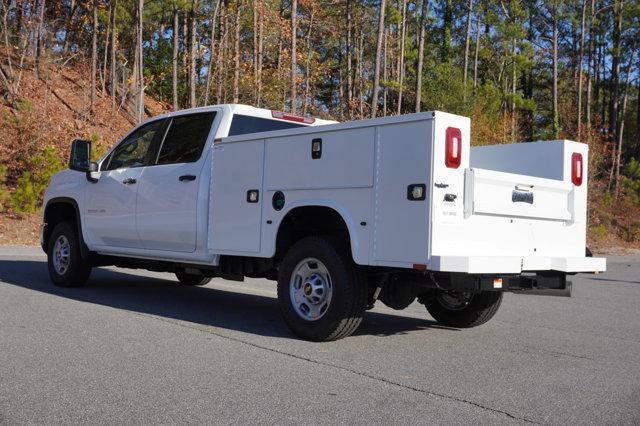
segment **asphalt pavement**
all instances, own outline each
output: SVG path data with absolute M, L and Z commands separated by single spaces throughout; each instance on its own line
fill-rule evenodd
M 564 424 L 569 423 L 640 424 L 640 257 L 609 258 L 607 274 L 573 276 L 573 298 L 506 294 L 499 312 L 490 322 L 478 328 L 463 330 L 440 327 L 417 302 L 404 311 L 394 311 L 379 304 L 367 314 L 360 329 L 351 337 L 331 343 L 309 343 L 293 337 L 281 319 L 275 297 L 275 284 L 265 280 L 248 280 L 242 283 L 215 279 L 205 287 L 183 287 L 169 274 L 112 268 L 95 269 L 87 288 L 61 289 L 49 283 L 44 255 L 38 248 L 0 248 L 0 423 L 185 423 L 296 424 L 341 423 L 359 424 L 506 423 Z

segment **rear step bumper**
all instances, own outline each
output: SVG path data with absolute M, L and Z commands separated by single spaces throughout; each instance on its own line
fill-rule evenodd
M 530 256 L 526 257 L 514 256 L 432 256 L 426 267 L 432 271 L 453 272 L 485 274 L 517 274 L 529 271 L 556 271 L 568 273 L 591 273 L 604 272 L 606 268 L 606 258 L 586 257 L 558 257 Z

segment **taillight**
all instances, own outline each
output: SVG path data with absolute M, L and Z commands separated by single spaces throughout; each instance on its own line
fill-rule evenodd
M 304 117 L 286 113 L 278 111 L 272 111 L 272 117 L 275 118 L 290 121 L 301 123 L 309 124 L 313 124 L 315 122 L 315 118 L 311 117 Z
M 578 153 L 572 153 L 572 183 L 577 186 L 581 186 L 583 179 L 583 161 L 582 154 Z
M 461 163 L 462 152 L 461 133 L 460 129 L 456 128 L 449 127 L 446 131 L 445 165 L 449 168 L 458 168 Z

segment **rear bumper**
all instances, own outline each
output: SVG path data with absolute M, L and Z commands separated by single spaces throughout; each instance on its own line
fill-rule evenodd
M 427 266 L 430 271 L 455 272 L 477 274 L 516 274 L 531 271 L 558 271 L 568 273 L 576 273 L 580 272 L 589 273 L 604 272 L 606 268 L 606 258 L 586 257 L 559 257 L 529 256 L 525 257 L 515 256 L 432 256 Z

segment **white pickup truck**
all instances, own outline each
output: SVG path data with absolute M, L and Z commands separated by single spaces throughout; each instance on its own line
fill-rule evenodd
M 485 323 L 496 313 L 505 291 L 529 294 L 570 295 L 571 285 L 566 275 L 605 271 L 605 259 L 586 256 L 586 225 L 588 145 L 564 140 L 470 148 L 470 119 L 437 111 L 343 123 L 338 123 L 239 105 L 219 105 L 176 112 L 152 118 L 131 131 L 97 163 L 91 163 L 91 143 L 77 139 L 72 146 L 69 169 L 54 175 L 45 195 L 41 239 L 52 281 L 59 286 L 80 286 L 88 280 L 92 267 L 107 265 L 172 272 L 185 285 L 204 285 L 213 277 L 242 281 L 246 276 L 277 280 L 278 299 L 284 319 L 295 335 L 317 341 L 337 339 L 351 334 L 377 299 L 394 309 L 404 309 L 417 299 L 440 324 L 453 327 L 472 327 Z

